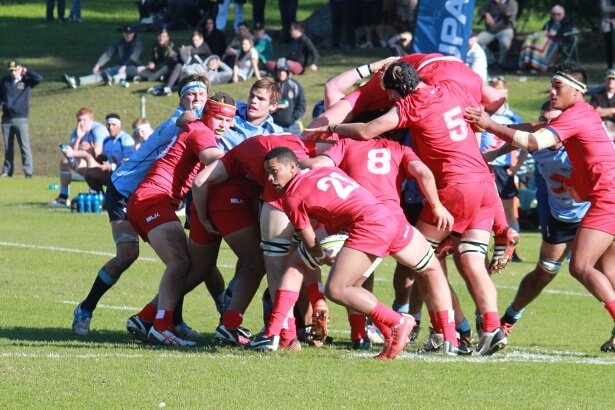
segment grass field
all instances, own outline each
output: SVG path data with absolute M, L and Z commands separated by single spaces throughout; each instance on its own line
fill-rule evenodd
M 529 308 L 509 338 L 510 348 L 490 357 L 452 358 L 440 355 L 426 356 L 403 352 L 395 361 L 381 362 L 370 358 L 376 352 L 360 353 L 349 350 L 349 328 L 345 313 L 339 306 L 332 306 L 331 323 L 334 345 L 319 349 L 305 347 L 301 353 L 277 352 L 267 354 L 217 347 L 212 336 L 219 317 L 204 287 L 187 296 L 184 316 L 193 328 L 204 333 L 206 339 L 198 348 L 184 349 L 150 347 L 134 341 L 125 330 L 126 319 L 140 309 L 156 291 L 163 267 L 147 245 L 142 245 L 142 256 L 102 300 L 94 316 L 91 335 L 78 338 L 71 330 L 72 310 L 85 296 L 97 272 L 115 251 L 105 214 L 72 214 L 68 211 L 49 209 L 46 205 L 54 179 L 43 177 L 30 180 L 1 178 L 0 185 L 0 361 L 3 408 L 99 408 L 154 409 L 163 401 L 170 408 L 252 408 L 256 409 L 309 407 L 358 409 L 395 407 L 518 408 L 609 408 L 612 404 L 614 355 L 599 353 L 599 346 L 606 340 L 612 325 L 605 310 L 564 270 L 547 291 Z M 525 262 L 511 265 L 504 273 L 494 278 L 498 288 L 500 312 L 510 303 L 521 277 L 536 264 L 539 235 L 525 232 L 518 251 Z M 376 274 L 376 295 L 387 304 L 392 301 L 392 262 L 388 257 Z M 472 323 L 473 308 L 458 274 L 451 268 L 451 280 Z M 253 303 L 246 313 L 244 325 L 256 332 L 261 326 L 261 303 Z M 218 262 L 227 281 L 230 277 L 235 259 L 225 246 Z M 85 191 L 85 185 L 77 182 L 73 192 Z M 427 336 L 427 326 L 423 324 L 421 343 Z
M 59 81 L 61 73 L 87 74 L 104 48 L 118 36 L 114 27 L 136 20 L 136 9 L 130 0 L 92 0 L 84 3 L 84 24 L 45 24 L 43 0 L 14 1 L 0 6 L 0 31 L 2 35 L 2 60 L 17 57 L 47 78 L 33 94 L 30 127 L 35 159 L 35 179 L 0 178 L 0 389 L 3 408 L 118 409 L 156 409 L 164 402 L 169 409 L 237 409 L 344 408 L 348 409 L 413 408 L 610 408 L 613 402 L 615 356 L 598 351 L 613 326 L 604 308 L 563 269 L 557 280 L 529 307 L 509 339 L 510 348 L 491 357 L 452 358 L 440 355 L 426 356 L 408 352 L 387 363 L 370 359 L 373 354 L 349 351 L 349 328 L 343 308 L 331 305 L 331 326 L 335 344 L 319 349 L 305 347 L 301 353 L 277 352 L 267 354 L 217 347 L 212 337 L 219 316 L 203 287 L 186 297 L 185 318 L 192 327 L 205 335 L 205 340 L 198 348 L 184 349 L 150 347 L 134 341 L 125 329 L 126 319 L 140 309 L 155 293 L 164 267 L 148 245 L 142 245 L 141 257 L 102 300 L 95 313 L 90 336 L 78 338 L 71 330 L 73 309 L 86 295 L 99 268 L 112 256 L 114 248 L 106 215 L 78 214 L 48 208 L 46 204 L 58 194 L 47 187 L 57 181 L 58 143 L 65 142 L 75 124 L 74 113 L 80 106 L 91 106 L 100 120 L 110 111 L 118 112 L 127 124 L 139 115 L 139 99 L 149 84 L 133 85 L 128 89 L 95 86 L 71 90 Z M 323 82 L 340 71 L 383 56 L 381 49 L 344 51 L 324 50 L 319 71 L 298 77 L 308 95 L 308 117 L 314 103 L 322 97 Z M 510 303 L 520 280 L 536 263 L 540 239 L 537 232 L 523 232 L 519 252 L 525 263 L 514 264 L 494 279 L 498 288 L 500 312 Z M 506 74 L 511 92 L 511 104 L 527 121 L 535 118 L 549 88 L 549 76 L 537 75 L 526 78 Z M 387 258 L 376 273 L 375 294 L 385 303 L 391 303 L 393 262 Z M 147 99 L 147 115 L 154 124 L 166 119 L 178 100 L 174 97 Z M 471 322 L 473 307 L 458 273 L 451 267 L 451 281 Z M 246 312 L 244 325 L 255 332 L 261 328 L 261 305 L 255 302 Z M 236 260 L 225 246 L 218 263 L 228 281 Z M 598 56 L 588 61 L 592 84 L 599 83 L 604 71 Z M 321 0 L 301 0 L 300 19 L 325 3 Z M 238 97 L 247 96 L 247 83 L 217 88 Z M 269 1 L 267 19 L 275 28 L 277 14 L 276 3 Z M 73 183 L 72 196 L 87 189 L 84 183 Z M 153 34 L 143 35 L 146 46 L 153 41 Z M 420 342 L 426 338 L 428 325 L 424 322 Z M 189 33 L 171 34 L 179 39 Z

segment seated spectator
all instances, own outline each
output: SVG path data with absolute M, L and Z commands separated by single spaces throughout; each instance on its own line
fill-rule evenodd
M 273 59 L 273 43 L 271 38 L 266 32 L 264 25 L 260 22 L 256 22 L 254 25 L 254 47 L 258 53 L 259 57 L 259 68 L 264 69 L 266 62 Z
M 243 39 L 246 37 L 252 37 L 249 26 L 246 22 L 239 22 L 238 29 L 236 34 L 226 49 L 222 57 L 224 62 L 231 66 L 235 64 L 236 57 L 240 53 Z
M 276 79 L 280 87 L 281 95 L 277 109 L 272 115 L 274 122 L 278 125 L 282 126 L 284 131 L 296 135 L 300 135 L 303 129 L 301 118 L 304 114 L 306 110 L 306 98 L 303 88 L 298 82 L 291 78 L 291 74 L 285 57 L 277 60 L 276 73 Z
M 108 131 L 101 123 L 94 121 L 93 111 L 88 108 L 81 108 L 76 112 L 77 126 L 71 134 L 69 144 L 63 144 L 60 146 L 63 156 L 60 165 L 60 195 L 53 201 L 49 203 L 49 206 L 55 208 L 63 208 L 70 207 L 70 184 L 72 180 L 72 173 L 75 172 L 83 176 L 87 168 L 87 156 L 98 157 L 102 152 L 103 140 L 110 135 Z
M 102 192 L 104 187 L 108 185 L 110 181 L 112 173 L 135 152 L 135 141 L 132 136 L 121 129 L 121 122 L 119 114 L 111 113 L 106 116 L 106 126 L 109 132 L 109 136 L 104 139 L 101 154 L 95 157 L 90 154 L 87 158 L 87 168 L 84 174 L 84 178 L 89 187 L 96 192 Z
M 147 81 L 159 81 L 168 74 L 178 61 L 177 53 L 174 48 L 174 44 L 170 40 L 169 32 L 163 28 L 157 36 L 157 40 L 153 47 L 151 57 L 147 65 L 143 67 L 139 67 L 138 75 L 134 77 L 134 82 Z
M 136 0 L 135 3 L 138 9 L 139 15 L 140 24 L 153 24 L 154 20 L 153 16 L 163 13 L 165 9 L 167 4 L 167 0 Z
M 483 82 L 487 81 L 488 76 L 488 72 L 487 68 L 488 66 L 486 54 L 484 50 L 478 43 L 478 38 L 476 33 L 472 33 L 468 41 L 468 50 L 466 56 L 465 64 L 469 67 L 475 72 L 482 78 Z
M 393 36 L 389 39 L 387 43 L 389 48 L 393 50 L 394 55 L 399 56 L 404 56 L 412 52 L 412 43 L 413 37 L 412 33 L 408 32 L 402 32 Z
M 308 66 L 309 59 L 311 58 L 311 64 L 309 64 L 309 68 L 315 72 L 318 68 L 317 66 L 319 58 L 319 54 L 316 48 L 310 39 L 305 35 L 303 25 L 298 22 L 294 22 L 291 24 L 290 33 L 291 38 L 288 49 L 290 51 L 286 57 L 290 71 L 295 75 L 302 74 Z M 266 64 L 266 70 L 273 74 L 276 67 L 277 61 L 268 61 Z
M 206 59 L 204 63 L 205 69 L 205 73 L 204 73 L 212 85 L 228 83 L 232 80 L 233 76 L 233 69 L 223 62 L 220 57 L 216 55 L 212 55 Z
M 605 89 L 591 96 L 590 103 L 596 110 L 603 120 L 615 121 L 615 69 L 610 69 L 606 71 L 605 80 Z
M 241 45 L 241 50 L 237 55 L 233 70 L 232 82 L 235 83 L 242 81 L 246 81 L 254 75 L 259 81 L 261 77 L 258 66 L 259 62 L 258 53 L 254 47 L 253 43 L 252 36 L 247 36 L 243 38 Z
M 76 88 L 81 85 L 89 85 L 104 82 L 110 86 L 116 83 L 122 83 L 134 77 L 137 73 L 137 67 L 141 65 L 141 54 L 144 46 L 131 25 L 118 29 L 122 34 L 122 39 L 115 42 L 101 55 L 92 70 L 92 74 L 80 77 L 70 76 L 64 73 L 63 80 L 72 88 Z M 106 69 L 101 73 L 101 68 L 110 61 L 115 55 L 118 59 L 118 65 L 112 66 Z
M 226 48 L 226 39 L 224 33 L 215 27 L 214 17 L 208 17 L 205 21 L 204 29 L 203 34 L 205 42 L 209 47 L 213 55 L 222 56 L 224 55 Z
M 487 46 L 496 38 L 499 44 L 497 64 L 500 68 L 507 68 L 506 58 L 514 37 L 514 30 L 518 9 L 518 4 L 516 0 L 489 0 L 478 12 L 481 20 L 485 20 L 486 26 L 485 30 L 478 34 L 478 43 L 484 48 L 488 58 L 489 65 L 494 65 L 497 61 Z
M 145 118 L 137 118 L 132 124 L 133 133 L 132 135 L 135 142 L 134 150 L 137 151 L 146 140 L 150 137 L 153 132 L 150 122 Z
M 192 45 L 182 45 L 179 51 L 179 61 L 174 66 L 171 72 L 166 79 L 166 84 L 163 86 L 152 87 L 147 91 L 155 95 L 167 95 L 171 94 L 175 86 L 185 75 L 201 73 L 205 71 L 204 60 L 212 54 L 210 49 L 204 41 L 203 35 L 198 31 L 192 32 Z
M 561 43 L 564 41 L 564 34 L 572 31 L 573 27 L 572 19 L 566 16 L 564 7 L 557 5 L 551 9 L 551 18 L 543 27 L 541 31 L 526 36 L 520 54 L 518 65 L 518 70 L 532 70 L 544 72 L 551 66 L 556 56 Z

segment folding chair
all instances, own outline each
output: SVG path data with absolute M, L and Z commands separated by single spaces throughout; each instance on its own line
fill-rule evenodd
M 579 62 L 579 53 L 578 49 L 579 41 L 579 35 L 581 31 L 577 29 L 573 29 L 572 31 L 564 33 L 560 42 L 560 47 L 562 52 L 565 56 L 565 62 Z

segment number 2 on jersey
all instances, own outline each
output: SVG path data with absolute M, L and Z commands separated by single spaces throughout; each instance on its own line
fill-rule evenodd
M 346 199 L 352 191 L 361 186 L 356 182 L 343 176 L 336 172 L 332 172 L 329 176 L 320 179 L 317 184 L 318 189 L 326 192 L 332 186 L 337 196 L 342 199 Z

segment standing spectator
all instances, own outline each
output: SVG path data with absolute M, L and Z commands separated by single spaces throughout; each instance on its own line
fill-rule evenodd
M 613 40 L 613 36 L 615 32 L 613 28 L 613 20 L 615 17 L 615 3 L 611 0 L 600 0 L 601 22 L 601 30 L 603 34 L 605 51 L 605 59 L 608 69 L 613 68 L 613 50 L 615 45 Z
M 265 21 L 265 14 L 264 14 L 266 3 L 267 0 L 251 0 L 253 12 L 252 10 L 252 20 L 256 26 L 257 23 L 261 23 L 264 27 Z
M 77 22 L 82 23 L 83 21 L 81 17 L 81 0 L 72 0 L 72 3 L 68 19 L 69 22 Z
M 259 57 L 259 68 L 264 68 L 266 62 L 273 59 L 273 43 L 271 37 L 267 34 L 263 23 L 257 21 L 254 25 L 254 46 L 258 53 Z
M 562 6 L 556 5 L 550 10 L 551 18 L 543 27 L 541 32 L 537 32 L 526 36 L 520 53 L 518 67 L 519 70 L 528 70 L 545 72 L 552 63 L 560 46 L 560 43 L 565 41 L 564 35 L 573 29 L 573 24 L 572 19 L 565 14 L 565 10 Z
M 168 74 L 177 62 L 178 58 L 177 53 L 174 48 L 174 44 L 170 40 L 169 32 L 165 29 L 162 29 L 158 35 L 155 45 L 153 47 L 150 60 L 145 67 L 139 67 L 138 75 L 134 77 L 134 82 L 147 81 L 158 81 Z
M 83 176 L 87 168 L 87 156 L 96 157 L 102 153 L 102 148 L 104 139 L 109 136 L 108 130 L 100 123 L 94 121 L 94 115 L 92 110 L 84 107 L 78 110 L 76 114 L 77 122 L 77 126 L 71 134 L 69 144 L 61 146 L 63 157 L 60 164 L 60 194 L 55 200 L 50 202 L 49 206 L 53 208 L 65 208 L 70 206 L 70 186 L 73 171 Z
M 133 134 L 132 135 L 135 142 L 134 150 L 137 151 L 141 146 L 152 134 L 153 130 L 149 121 L 145 118 L 139 118 L 132 123 Z
M 361 0 L 361 14 L 363 23 L 365 30 L 366 42 L 359 47 L 362 48 L 373 48 L 373 31 L 375 30 L 378 36 L 380 47 L 386 47 L 387 44 L 384 35 L 384 27 L 382 23 L 382 9 L 383 7 L 382 0 Z
M 258 66 L 258 53 L 254 47 L 252 38 L 250 35 L 243 38 L 241 45 L 241 50 L 238 54 L 233 69 L 233 75 L 232 82 L 235 83 L 242 81 L 246 81 L 253 76 L 254 74 L 259 81 L 261 77 Z
M 239 23 L 243 21 L 243 8 L 246 0 L 217 0 L 218 5 L 218 11 L 216 19 L 216 28 L 223 32 L 225 31 L 231 2 L 233 2 L 235 14 L 234 23 L 233 27 L 235 32 L 239 32 Z
M 105 118 L 109 136 L 103 140 L 102 150 L 100 155 L 96 157 L 88 157 L 87 162 L 88 162 L 84 177 L 86 182 L 91 189 L 97 192 L 102 192 L 103 188 L 109 185 L 111 178 L 111 174 L 125 161 L 135 152 L 135 141 L 131 135 L 122 130 L 120 115 L 113 113 L 109 113 Z
M 46 22 L 50 22 L 54 21 L 54 11 L 56 0 L 46 0 Z M 61 23 L 66 22 L 65 15 L 65 4 L 66 4 L 65 0 L 57 0 L 57 7 L 58 21 Z
M 226 48 L 226 40 L 225 36 L 223 32 L 216 28 L 215 23 L 213 17 L 208 17 L 205 22 L 205 29 L 203 33 L 205 42 L 209 47 L 213 55 L 223 56 L 225 52 Z
M 472 33 L 468 41 L 469 48 L 466 55 L 466 59 L 465 64 L 470 68 L 482 78 L 483 82 L 487 81 L 488 75 L 488 68 L 487 58 L 486 54 L 484 50 L 478 43 L 478 38 L 476 33 Z
M 290 31 L 292 27 L 292 23 L 296 21 L 296 17 L 298 5 L 298 0 L 278 0 L 278 4 L 280 13 L 280 17 L 282 28 L 281 36 L 282 35 L 281 41 L 284 43 L 287 43 L 292 40 L 292 35 Z
M 485 49 L 488 59 L 490 65 L 496 62 L 494 56 L 488 48 L 488 45 L 496 38 L 500 46 L 497 61 L 497 65 L 501 68 L 506 68 L 506 57 L 514 36 L 514 31 L 518 9 L 518 4 L 516 0 L 489 0 L 487 4 L 480 8 L 478 12 L 481 20 L 485 19 L 486 29 L 478 34 L 478 43 Z
M 99 83 L 104 81 L 109 86 L 115 83 L 119 83 L 133 77 L 137 74 L 137 67 L 141 65 L 141 54 L 143 49 L 143 45 L 141 41 L 137 36 L 132 26 L 127 26 L 117 30 L 122 33 L 122 38 L 113 43 L 99 58 L 92 71 L 91 75 L 76 77 L 63 74 L 63 80 L 72 88 L 76 88 L 81 85 L 87 85 Z M 117 56 L 119 64 L 105 69 L 101 74 L 100 69 L 115 56 Z
M 23 66 L 16 60 L 10 60 L 8 64 L 9 75 L 3 77 L 0 81 L 0 103 L 3 112 L 2 119 L 2 130 L 5 148 L 5 158 L 1 177 L 12 177 L 14 170 L 14 141 L 16 137 L 20 147 L 22 164 L 26 178 L 31 178 L 33 171 L 33 162 L 29 139 L 28 119 L 30 108 L 30 99 L 31 89 L 40 83 L 44 79 L 40 74 Z
M 590 103 L 596 110 L 604 122 L 606 120 L 615 121 L 615 69 L 610 69 L 606 71 L 605 80 L 605 89 L 602 91 L 591 96 Z
M 306 110 L 306 98 L 302 86 L 296 81 L 290 77 L 290 71 L 285 58 L 280 58 L 277 63 L 276 74 L 277 80 L 281 90 L 281 98 L 278 104 L 278 109 L 272 115 L 275 123 L 283 127 L 284 131 L 297 135 L 300 135 L 302 131 L 301 118 L 304 114 Z
M 175 84 L 180 81 L 185 75 L 203 73 L 205 72 L 204 61 L 212 54 L 210 48 L 204 41 L 203 35 L 198 31 L 194 31 L 192 35 L 192 45 L 187 46 L 183 45 L 179 51 L 179 62 L 176 63 L 172 71 L 166 78 L 166 85 L 153 87 L 147 91 L 155 95 L 167 95 L 171 94 Z
M 356 12 L 354 0 L 331 0 L 329 1 L 331 15 L 332 37 L 332 48 L 340 48 L 342 44 L 346 47 L 355 48 L 355 14 Z M 345 43 L 341 42 L 342 26 L 344 29 L 345 39 Z
M 310 58 L 312 61 L 309 67 L 311 70 L 316 71 L 319 58 L 319 54 L 316 48 L 310 39 L 305 35 L 303 25 L 298 22 L 293 22 L 291 25 L 290 34 L 292 39 L 289 45 L 288 53 L 286 57 L 289 68 L 292 73 L 296 75 L 301 74 L 304 72 Z M 278 61 L 268 61 L 266 64 L 266 70 L 270 72 L 274 71 Z

